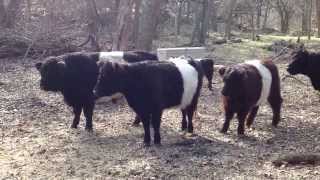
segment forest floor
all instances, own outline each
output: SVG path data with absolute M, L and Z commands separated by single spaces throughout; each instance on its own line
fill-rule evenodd
M 251 130 L 246 129 L 246 137 L 240 138 L 236 134 L 237 120 L 232 121 L 230 129 L 226 135 L 218 133 L 223 123 L 223 113 L 220 98 L 222 83 L 221 78 L 215 72 L 213 93 L 207 90 L 205 81 L 200 98 L 197 115 L 194 120 L 196 137 L 187 137 L 180 133 L 181 113 L 177 110 L 166 110 L 163 116 L 161 129 L 162 139 L 162 147 L 157 147 L 153 145 L 149 148 L 143 148 L 141 143 L 143 139 L 143 127 L 131 127 L 135 115 L 123 99 L 116 104 L 101 102 L 97 104 L 94 116 L 94 134 L 87 133 L 84 129 L 84 120 L 83 116 L 79 128 L 75 130 L 70 128 L 72 116 L 71 109 L 66 106 L 60 94 L 50 93 L 39 90 L 39 75 L 32 60 L 23 63 L 19 60 L 7 60 L 3 59 L 0 66 L 0 179 L 150 179 L 300 179 L 320 179 L 320 166 L 305 165 L 274 167 L 270 161 L 280 155 L 291 153 L 315 153 L 320 152 L 320 97 L 312 88 L 308 79 L 302 76 L 297 77 L 308 86 L 291 79 L 282 80 L 282 93 L 284 100 L 282 112 L 282 120 L 277 129 L 271 126 L 272 113 L 268 105 L 262 105 Z M 241 62 L 246 59 L 266 57 L 272 55 L 254 42 L 247 41 L 239 44 L 227 44 L 215 47 L 214 55 L 219 59 L 226 59 L 230 62 Z M 276 62 L 280 70 L 281 77 L 285 77 L 287 61 L 280 60 Z

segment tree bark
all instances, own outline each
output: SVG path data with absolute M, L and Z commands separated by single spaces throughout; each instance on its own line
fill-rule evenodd
M 200 32 L 201 16 L 201 9 L 197 2 L 193 2 L 193 8 L 195 11 L 194 19 L 193 21 L 194 25 L 192 33 L 191 40 L 190 44 L 194 45 L 199 36 L 198 35 Z
M 316 7 L 317 21 L 317 25 L 318 31 L 317 36 L 319 39 L 320 35 L 320 0 L 316 0 Z
M 263 24 L 262 28 L 265 29 L 267 26 L 267 22 L 269 15 L 270 8 L 270 4 L 267 0 L 266 2 L 266 6 L 264 14 Z
M 113 51 L 120 50 L 125 50 L 123 51 L 129 50 L 129 41 L 132 35 L 133 29 L 133 21 L 132 16 L 133 10 L 134 0 L 121 0 L 120 2 L 119 11 L 117 19 L 117 23 L 116 26 L 117 28 L 114 34 L 113 41 L 112 49 Z
M 261 21 L 262 9 L 263 0 L 257 0 L 256 3 L 257 3 L 257 7 L 256 8 L 258 9 L 256 9 L 257 13 L 256 28 L 259 29 L 260 29 L 261 25 Z
M 308 24 L 308 40 L 312 39 L 311 38 L 312 24 L 311 26 L 312 20 L 312 0 L 307 0 L 308 6 L 308 12 L 307 10 L 308 14 L 308 22 L 307 20 Z
M 308 3 L 307 1 L 309 0 L 306 0 L 304 1 L 303 2 L 302 16 L 301 21 L 302 19 L 301 24 L 301 35 L 306 35 L 308 31 L 308 17 L 309 17 L 308 13 L 309 15 L 308 10 Z
M 232 18 L 233 12 L 233 11 L 236 6 L 237 1 L 235 0 L 229 0 L 228 6 L 227 9 L 227 14 L 228 12 L 227 16 L 225 28 L 225 38 L 229 40 L 231 39 L 231 29 L 233 17 Z
M 9 28 L 13 28 L 16 22 L 17 16 L 20 11 L 20 7 L 23 0 L 11 0 L 8 5 L 5 12 L 5 18 L 3 22 L 4 27 Z
M 199 35 L 199 43 L 203 45 L 204 45 L 206 40 L 208 28 L 209 18 L 209 8 L 208 10 L 209 6 L 209 1 L 207 0 L 203 0 L 202 5 L 202 14 L 201 23 L 201 27 Z
M 134 21 L 133 34 L 132 38 L 133 40 L 133 44 L 136 45 L 138 41 L 139 33 L 140 15 L 141 17 L 140 10 L 141 4 L 141 0 L 135 0 L 134 7 L 135 5 L 134 10 L 135 8 L 134 13 Z
M 280 18 L 280 29 L 282 33 L 288 33 L 289 31 L 289 24 L 290 20 L 293 10 L 292 4 L 291 0 L 277 0 L 276 3 L 276 8 Z
M 178 14 L 176 14 L 175 24 L 176 26 L 176 34 L 177 36 L 180 35 L 181 20 L 182 14 L 182 10 L 183 2 L 179 2 L 178 0 L 177 4 L 177 8 Z
M 150 51 L 152 50 L 152 46 L 153 40 L 157 31 L 157 27 L 159 20 L 160 12 L 160 8 L 163 4 L 163 0 L 142 0 L 141 9 L 140 24 L 139 31 L 140 37 L 139 35 L 136 47 L 141 50 Z
M 4 22 L 6 18 L 6 12 L 4 2 L 4 0 L 0 0 L 0 25 L 4 24 Z
M 94 51 L 99 51 L 101 50 L 99 44 L 99 28 L 100 18 L 98 13 L 97 8 L 95 1 L 96 0 L 86 0 L 87 9 L 87 13 L 89 18 L 88 27 L 89 37 L 91 37 L 91 46 Z
M 211 6 L 211 15 L 210 13 L 211 21 L 211 29 L 215 32 L 219 31 L 218 30 L 217 17 L 217 8 L 215 2 L 212 2 L 210 8 Z

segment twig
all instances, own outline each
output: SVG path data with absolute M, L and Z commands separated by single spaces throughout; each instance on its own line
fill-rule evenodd
M 288 75 L 286 75 L 282 78 L 282 82 L 283 81 L 288 78 L 291 78 L 297 81 L 301 84 L 305 86 L 307 86 L 309 85 L 305 83 L 300 80 L 292 75 L 286 74 Z
M 283 56 L 286 50 L 291 50 L 289 48 L 285 47 L 283 47 L 279 53 L 271 58 L 273 61 L 278 61 L 280 58 L 281 57 Z

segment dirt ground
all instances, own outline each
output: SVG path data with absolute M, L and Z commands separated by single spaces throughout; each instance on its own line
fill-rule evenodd
M 282 115 L 282 120 L 277 128 L 272 128 L 271 123 L 272 113 L 268 105 L 262 106 L 251 130 L 246 130 L 247 137 L 239 139 L 236 132 L 237 120 L 233 119 L 228 135 L 218 133 L 223 123 L 223 113 L 219 96 L 222 85 L 221 79 L 215 73 L 213 94 L 204 87 L 201 94 L 197 116 L 194 120 L 196 137 L 186 137 L 180 133 L 181 113 L 176 110 L 168 110 L 164 113 L 161 127 L 162 147 L 157 147 L 153 145 L 149 148 L 143 148 L 141 143 L 143 139 L 143 127 L 131 127 L 134 114 L 123 99 L 117 105 L 101 102 L 97 104 L 94 116 L 94 133 L 90 134 L 84 131 L 84 116 L 80 126 L 77 130 L 70 129 L 72 114 L 70 109 L 64 103 L 61 94 L 43 92 L 39 88 L 39 76 L 31 61 L 25 64 L 11 60 L 2 60 L 0 66 L 0 179 L 215 179 L 320 179 L 320 167 L 309 165 L 274 167 L 271 162 L 273 158 L 289 153 L 299 153 L 306 152 L 315 153 L 320 151 L 319 139 L 320 135 L 320 97 L 312 88 L 308 79 L 302 76 L 297 77 L 309 85 L 306 86 L 291 79 L 282 80 L 282 94 L 284 99 Z M 282 78 L 285 73 L 286 63 L 278 63 Z

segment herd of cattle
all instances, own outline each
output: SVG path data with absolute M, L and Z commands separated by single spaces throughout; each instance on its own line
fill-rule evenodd
M 197 106 L 198 100 L 202 86 L 203 76 L 208 79 L 208 87 L 211 91 L 214 66 L 214 61 L 210 59 L 193 59 L 189 57 L 183 57 L 171 58 L 166 61 L 159 61 L 157 55 L 151 53 L 139 51 L 132 51 L 128 52 L 77 52 L 54 57 L 49 57 L 43 62 L 35 64 L 41 76 L 40 86 L 42 90 L 60 92 L 64 95 L 65 102 L 73 108 L 74 118 L 71 127 L 76 129 L 79 123 L 82 110 L 86 119 L 85 130 L 92 131 L 92 119 L 95 102 L 98 98 L 105 96 L 112 97 L 119 92 L 124 95 L 129 105 L 136 114 L 135 125 L 142 122 L 144 129 L 144 145 L 149 146 L 151 141 L 150 132 L 150 122 L 154 130 L 154 144 L 161 144 L 160 129 L 161 116 L 165 109 L 175 107 L 180 109 L 182 113 L 182 120 L 181 127 L 183 131 L 193 132 L 192 118 Z M 220 75 L 223 79 L 224 85 L 221 92 L 223 100 L 225 119 L 221 132 L 226 133 L 231 119 L 236 113 L 239 122 L 238 129 L 238 134 L 243 136 L 245 123 L 249 128 L 254 120 L 260 105 L 266 102 L 270 103 L 273 113 L 272 125 L 276 127 L 281 119 L 280 115 L 282 102 L 279 73 L 277 67 L 271 60 L 252 60 L 229 66 L 216 65 Z M 310 78 L 313 86 L 316 90 L 320 90 L 320 54 L 311 53 L 301 47 L 290 53 L 291 62 L 287 69 L 290 74 L 304 74 Z

